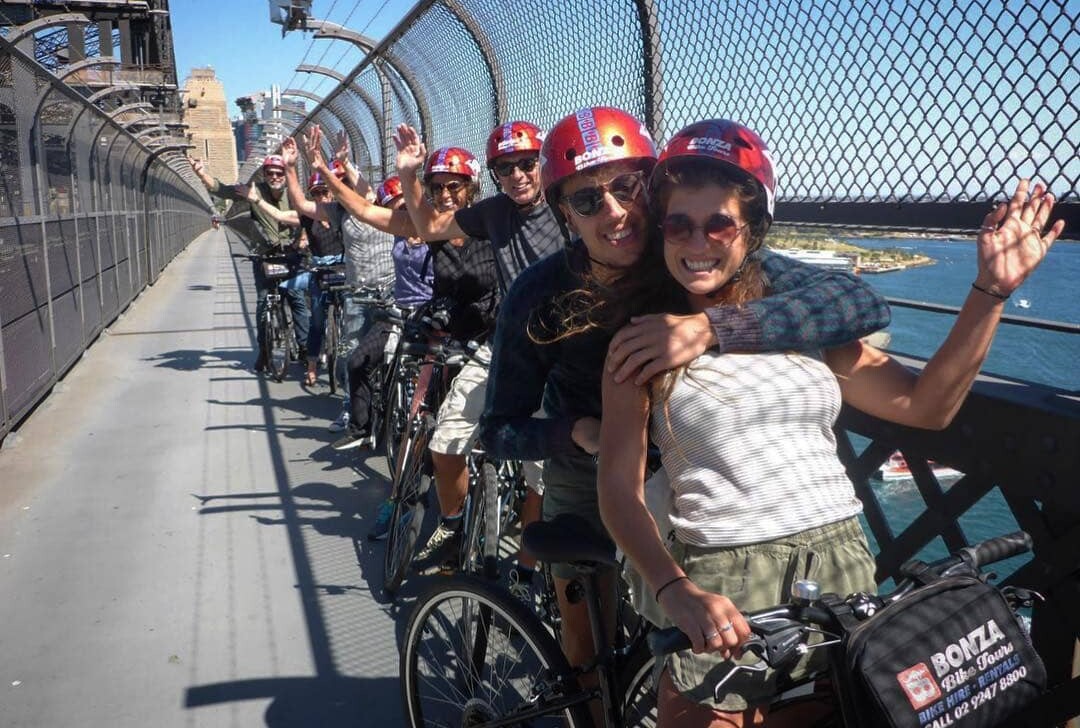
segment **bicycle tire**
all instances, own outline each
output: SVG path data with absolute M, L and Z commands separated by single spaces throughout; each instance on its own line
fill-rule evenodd
M 499 493 L 499 478 L 497 470 L 494 464 L 485 460 L 481 472 L 484 497 L 484 510 L 482 523 L 484 536 L 482 546 L 482 573 L 487 579 L 497 580 L 499 576 L 499 547 L 502 534 Z
M 622 668 L 619 685 L 623 688 L 623 723 L 626 728 L 655 728 L 657 721 L 657 693 L 653 674 L 656 659 L 643 641 L 638 647 L 629 654 Z
M 332 301 L 329 305 L 326 319 L 323 349 L 326 354 L 326 366 L 328 375 L 330 394 L 335 395 L 338 389 L 337 374 L 337 364 L 339 341 L 340 337 L 337 306 Z
M 430 485 L 430 468 L 428 464 L 427 443 L 434 426 L 433 417 L 427 415 L 421 418 L 404 447 L 404 461 L 393 491 L 394 508 L 392 513 L 384 558 L 383 589 L 388 595 L 394 595 L 400 587 L 411 564 L 424 518 L 426 493 Z
M 411 727 L 480 725 L 498 718 L 514 717 L 515 713 L 544 707 L 545 697 L 576 693 L 572 673 L 557 643 L 535 616 L 497 586 L 473 576 L 459 575 L 439 580 L 438 584 L 419 598 L 407 624 L 400 659 L 400 671 L 406 720 Z M 583 727 L 592 724 L 585 702 L 560 709 L 552 708 L 552 714 L 533 716 L 521 722 L 534 728 Z
M 284 305 L 283 300 L 271 306 L 269 314 L 270 322 L 270 328 L 268 332 L 268 339 L 270 347 L 270 355 L 267 362 L 268 369 L 275 380 L 281 383 L 286 373 L 290 358 L 289 341 L 290 333 L 287 329 L 289 325 L 283 309 Z
M 399 459 L 409 415 L 409 405 L 411 398 L 408 385 L 403 379 L 402 371 L 398 368 L 393 375 L 383 405 L 383 447 L 387 460 L 389 474 L 392 480 L 399 469 Z
M 477 473 L 475 460 L 471 459 L 469 465 L 469 486 L 465 506 L 465 515 L 458 569 L 461 573 L 476 573 L 486 575 L 483 550 L 484 545 L 487 502 L 482 470 Z

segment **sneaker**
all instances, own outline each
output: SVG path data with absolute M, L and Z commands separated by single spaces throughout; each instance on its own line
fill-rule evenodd
M 337 418 L 333 422 L 328 425 L 328 431 L 334 433 L 345 431 L 348 427 L 350 419 L 350 413 L 347 409 L 343 409 Z
M 459 528 L 451 528 L 441 522 L 424 547 L 416 556 L 417 561 L 431 566 L 438 570 L 442 570 L 445 565 L 456 562 L 462 539 L 462 529 L 458 520 Z
M 345 435 L 331 444 L 332 449 L 339 451 L 349 450 L 354 448 L 367 446 L 370 437 L 370 433 L 349 429 Z
M 535 601 L 532 583 L 520 580 L 520 574 L 516 568 L 510 571 L 508 581 L 508 590 L 512 596 L 530 610 L 535 610 Z
M 392 500 L 388 499 L 380 504 L 377 512 L 373 529 L 367 535 L 368 540 L 375 541 L 385 540 L 388 536 L 390 524 L 394 509 L 394 504 Z

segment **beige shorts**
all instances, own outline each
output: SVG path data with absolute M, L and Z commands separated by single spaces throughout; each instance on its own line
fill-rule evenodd
M 428 445 L 433 452 L 449 455 L 466 455 L 470 453 L 477 441 L 480 418 L 484 410 L 491 351 L 489 344 L 484 344 L 461 370 L 451 383 L 450 388 L 437 414 L 436 427 Z M 541 473 L 541 464 L 537 462 L 523 462 L 523 474 L 529 487 L 539 493 L 544 493 Z

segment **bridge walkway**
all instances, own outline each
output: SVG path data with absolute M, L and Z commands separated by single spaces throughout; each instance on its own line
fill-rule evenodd
M 218 229 L 197 238 L 87 352 L 66 378 L 0 450 L 0 655 L 0 725 L 223 726 L 401 725 L 402 721 L 397 676 L 397 644 L 412 594 L 407 586 L 398 607 L 384 603 L 380 590 L 382 546 L 363 539 L 388 488 L 381 458 L 332 451 L 326 425 L 336 415 L 341 400 L 329 397 L 324 375 L 312 391 L 301 386 L 299 365 L 282 384 L 255 375 L 248 369 L 253 356 L 254 293 L 248 261 L 230 255 L 243 250 L 234 233 Z

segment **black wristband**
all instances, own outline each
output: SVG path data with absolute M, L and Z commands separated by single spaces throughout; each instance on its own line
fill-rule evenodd
M 1001 301 L 1005 301 L 1009 298 L 1009 294 L 1001 294 L 989 289 L 982 287 L 973 282 L 971 285 L 973 289 L 977 291 L 992 297 Z
M 689 580 L 689 576 L 683 575 L 674 578 L 670 580 L 657 589 L 654 598 L 658 605 L 661 593 L 670 586 L 681 580 Z

